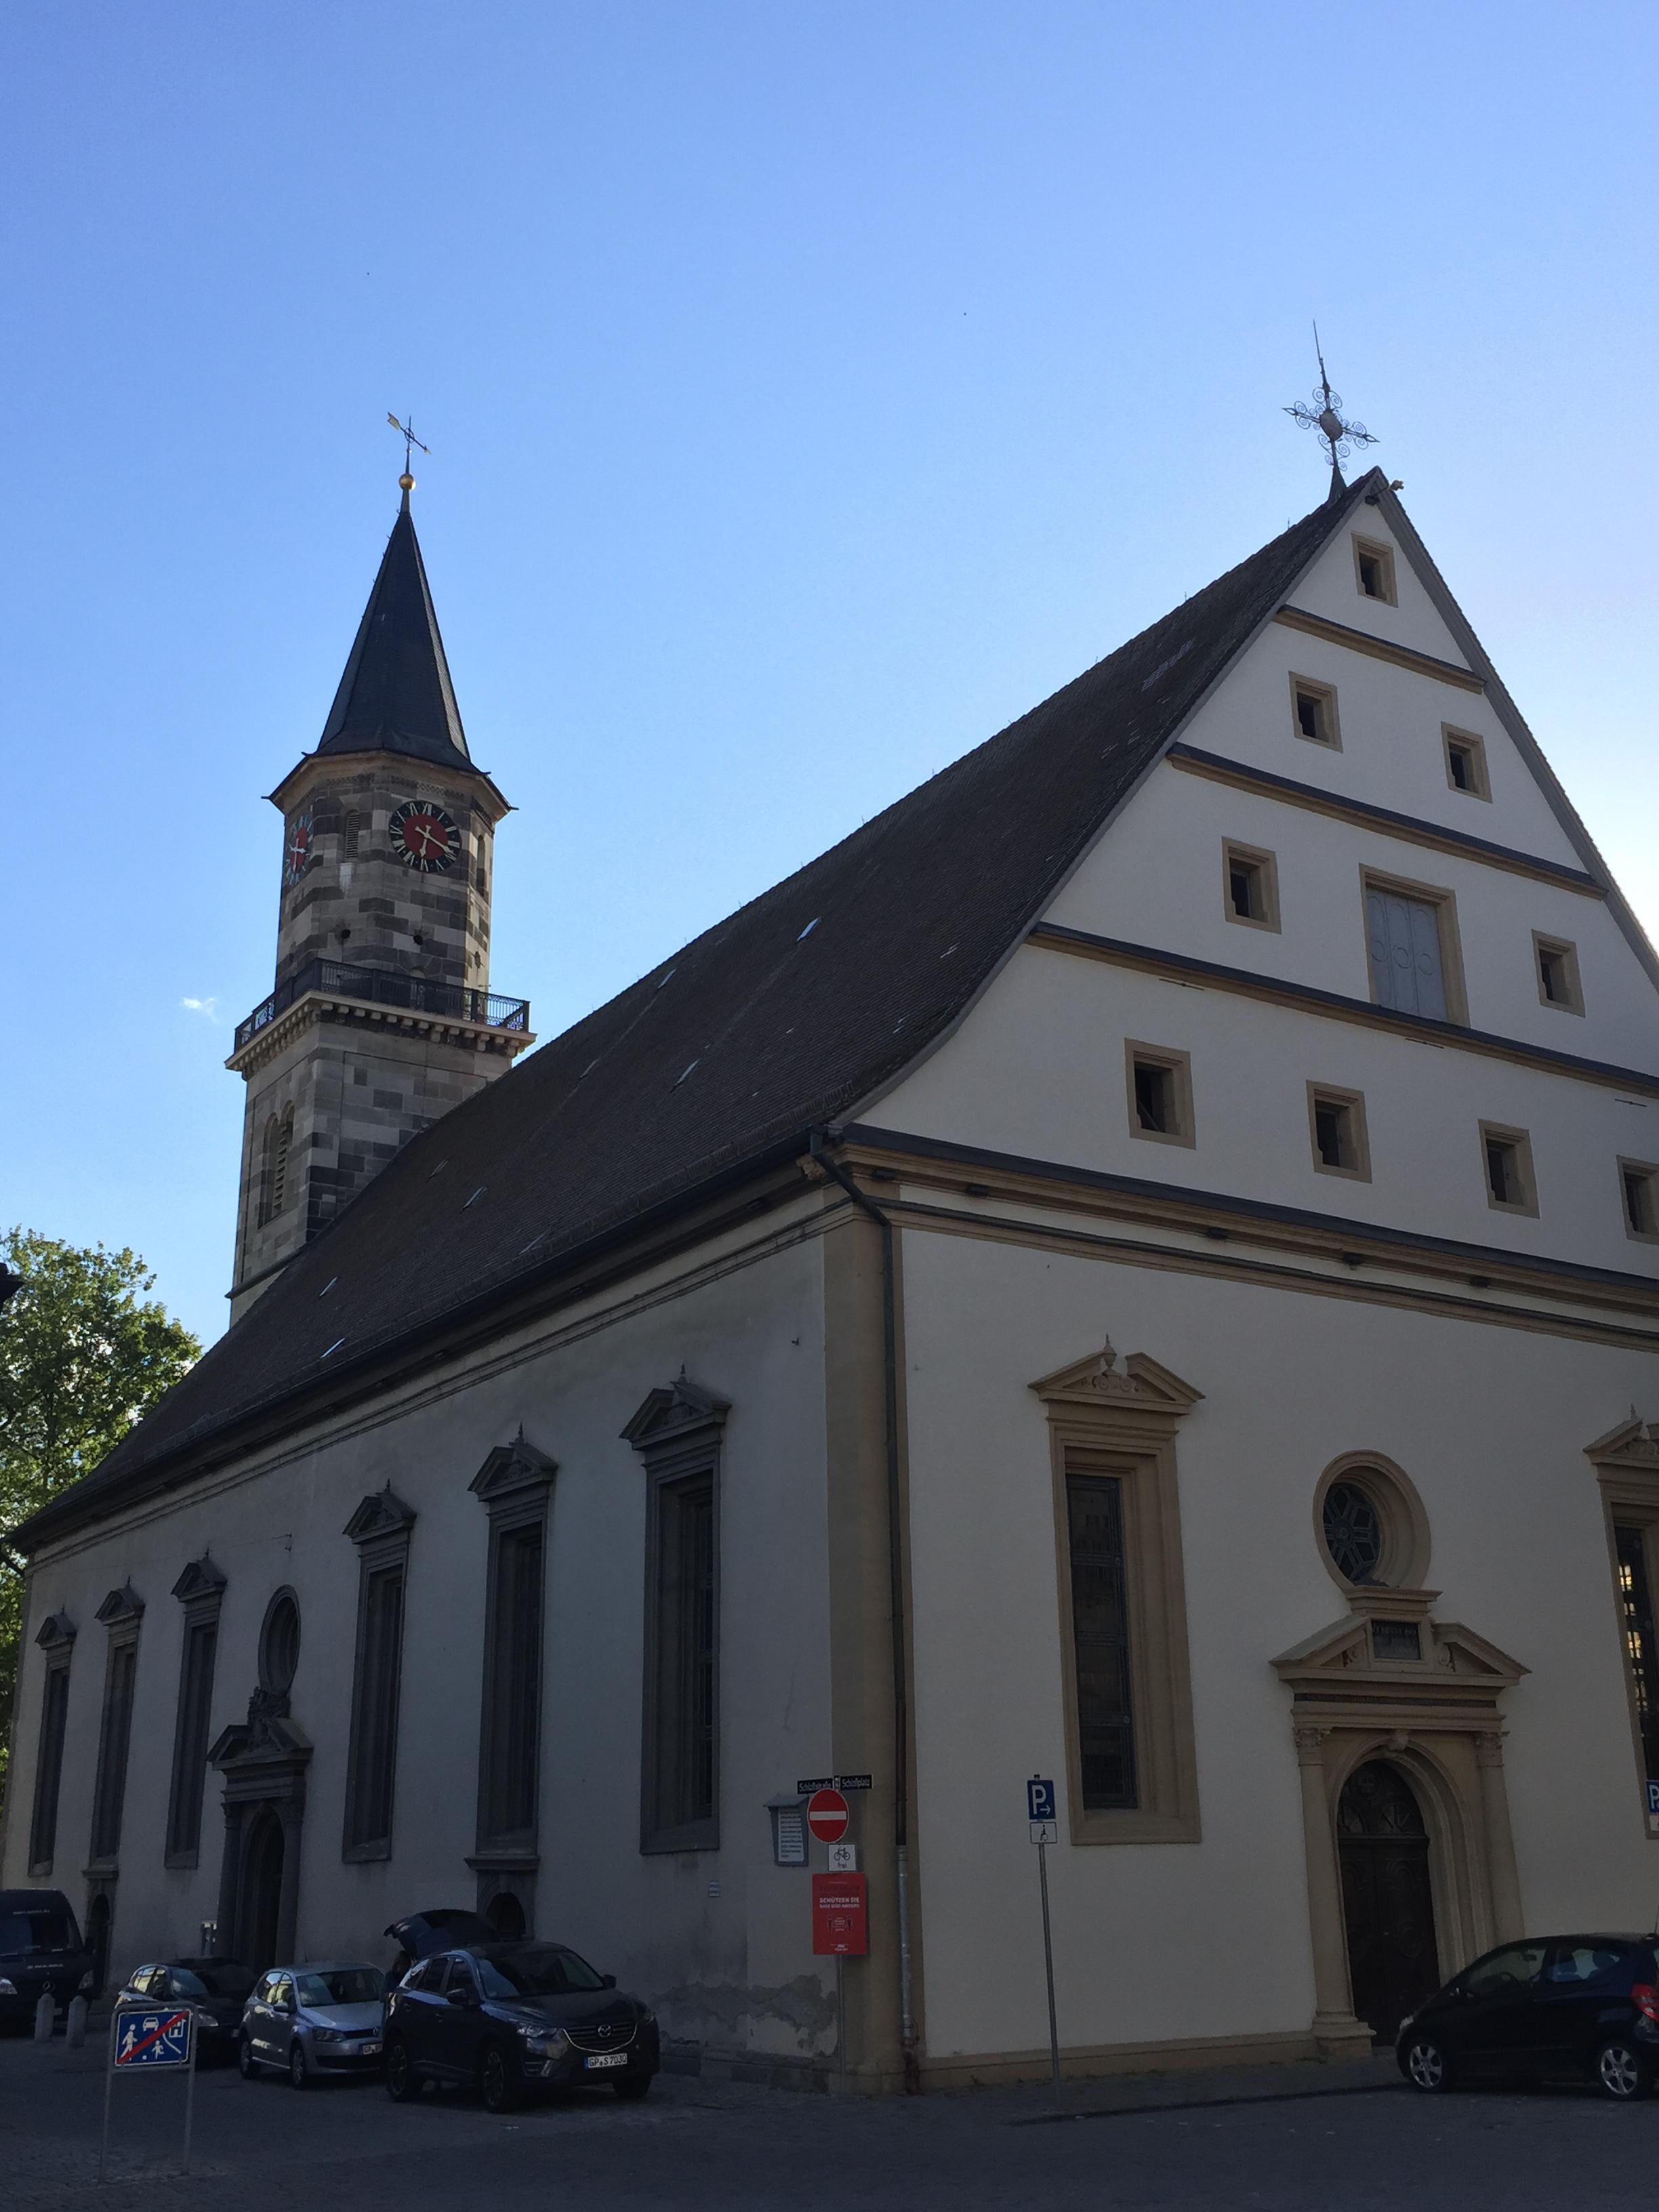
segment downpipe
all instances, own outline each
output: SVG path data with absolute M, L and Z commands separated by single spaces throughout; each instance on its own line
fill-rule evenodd
M 894 1722 L 894 1850 L 902 2064 L 905 2093 L 920 2094 L 921 2084 L 916 2049 L 910 1917 L 908 1849 L 908 1679 L 902 1569 L 896 1329 L 895 1231 L 891 1220 L 824 1147 L 823 1132 L 815 1130 L 810 1133 L 810 1154 L 817 1164 L 879 1229 L 882 1251 L 885 1463 Z

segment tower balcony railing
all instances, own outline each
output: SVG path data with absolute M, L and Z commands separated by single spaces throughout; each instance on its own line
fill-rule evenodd
M 406 1011 L 511 1030 L 528 1031 L 530 1002 L 396 970 L 364 967 L 319 959 L 311 961 L 289 978 L 236 1027 L 234 1049 L 240 1052 L 255 1036 L 301 997 L 312 991 L 331 994 Z

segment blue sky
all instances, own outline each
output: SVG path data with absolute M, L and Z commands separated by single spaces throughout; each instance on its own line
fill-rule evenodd
M 1650 5 L 1083 5 L 1045 0 L 676 0 L 131 5 L 95 9 L 15 0 L 0 46 L 0 167 L 9 212 L 5 572 L 4 1170 L 0 1218 L 142 1251 L 167 1304 L 208 1337 L 224 1326 L 242 1091 L 222 1066 L 232 1025 L 270 987 L 281 825 L 262 797 L 318 737 L 396 506 L 393 407 L 429 438 L 416 514 L 472 750 L 519 808 L 498 839 L 493 975 L 549 1035 L 1048 692 L 1315 503 L 1324 486 L 1316 445 L 1279 411 L 1313 382 L 1309 319 L 1420 529 L 1650 928 L 1659 928 L 1653 697 L 1657 12 Z

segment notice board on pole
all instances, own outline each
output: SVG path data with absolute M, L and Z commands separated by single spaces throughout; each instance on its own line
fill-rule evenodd
M 811 1878 L 813 1954 L 819 1956 L 865 1955 L 867 1952 L 866 1877 L 861 1874 L 814 1874 Z

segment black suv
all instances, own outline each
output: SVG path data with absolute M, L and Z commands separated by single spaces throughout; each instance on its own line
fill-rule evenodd
M 95 1978 L 95 1961 L 82 1941 L 70 1903 L 64 1893 L 49 1889 L 0 1890 L 0 2027 L 31 2026 L 41 1993 L 51 1992 L 56 2010 L 64 2010 L 76 1994 L 91 1995 Z
M 396 2102 L 414 2099 L 424 2081 L 477 2086 L 490 2112 L 510 2110 L 535 2088 L 606 2081 L 625 2100 L 645 2096 L 660 2063 L 655 2015 L 643 2002 L 616 1990 L 614 1976 L 602 1976 L 574 1952 L 558 1945 L 522 1942 L 476 1944 L 430 1955 L 410 1969 L 400 1984 L 388 1991 L 386 2004 L 385 2060 L 386 2087 Z
M 1611 2098 L 1626 2102 L 1647 2096 L 1659 2078 L 1659 1960 L 1654 1936 L 1577 1935 L 1506 1945 L 1485 1955 L 1455 1976 L 1401 2025 L 1395 2046 L 1401 2071 L 1416 2089 L 1432 2094 L 1480 2079 L 1591 2081 Z

